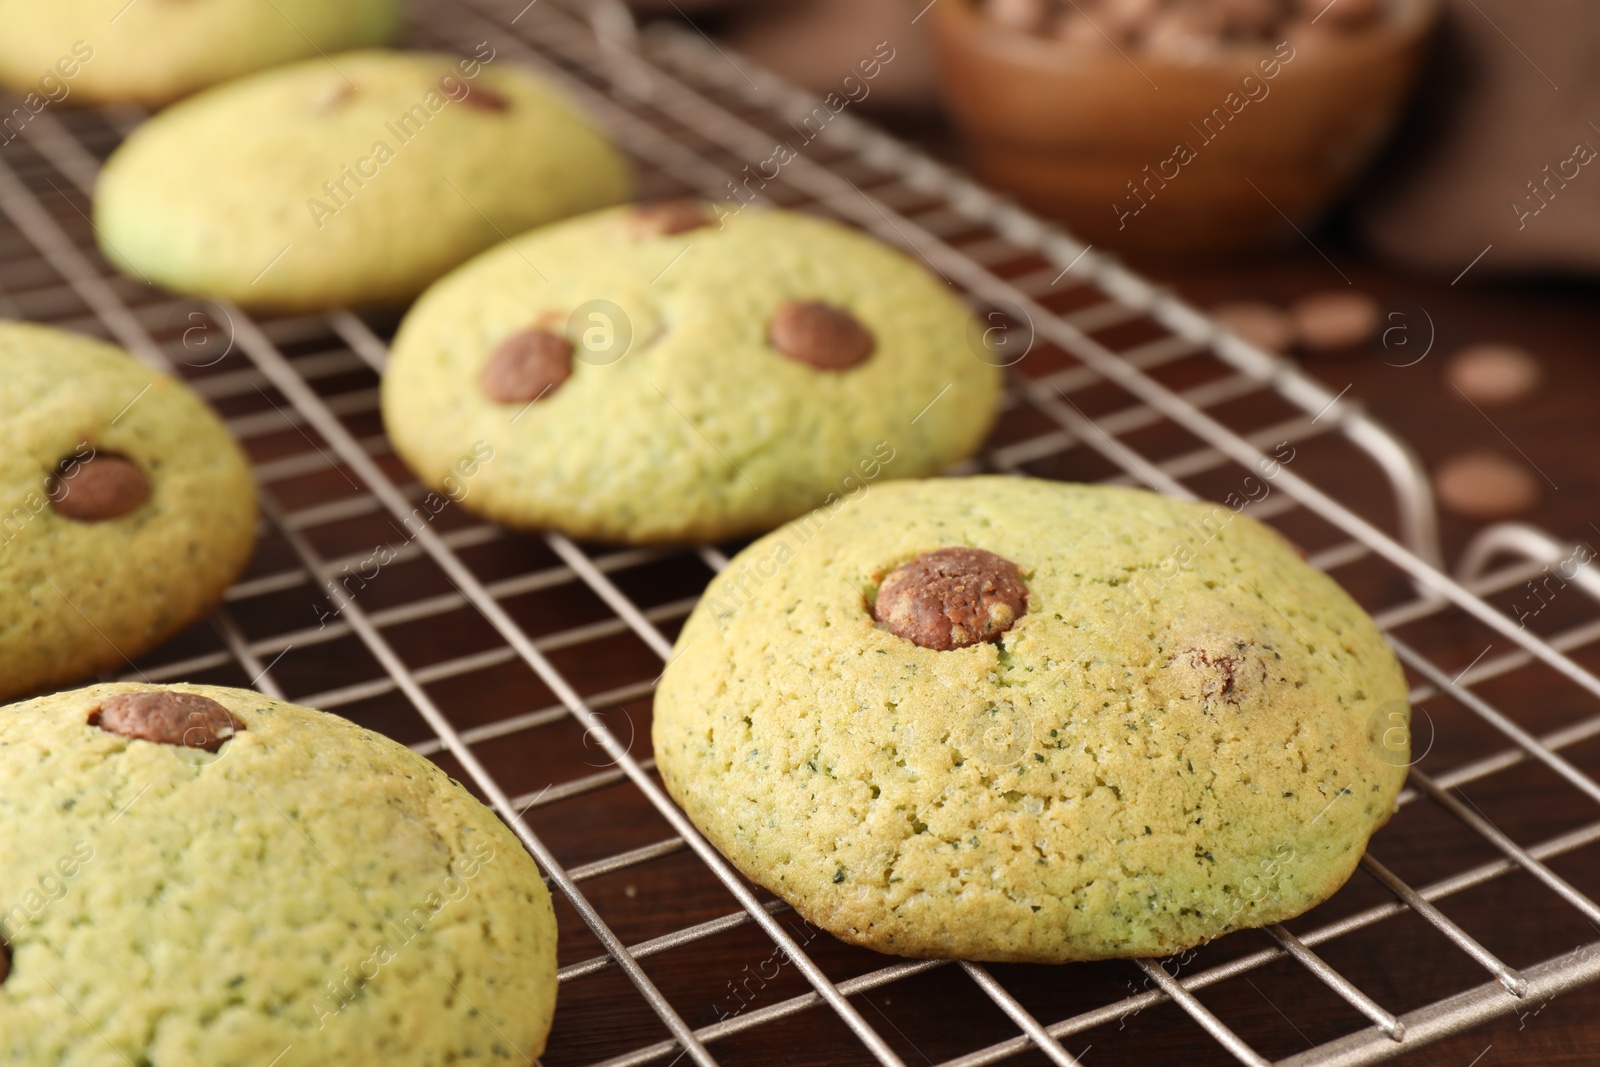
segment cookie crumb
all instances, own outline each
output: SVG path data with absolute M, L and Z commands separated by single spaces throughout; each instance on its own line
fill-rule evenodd
M 197 694 L 168 691 L 139 691 L 118 693 L 106 698 L 87 720 L 89 725 L 125 737 L 157 743 L 216 752 L 237 733 L 246 729 L 245 724 L 215 700 Z
M 634 234 L 641 238 L 650 238 L 677 235 L 713 225 L 715 220 L 709 207 L 704 201 L 686 198 L 681 198 L 636 205 L 632 211 L 630 220 Z
M 924 648 L 944 651 L 997 640 L 1027 611 L 1027 591 L 1016 564 L 991 552 L 978 548 L 948 547 L 927 552 L 893 570 L 884 580 L 872 608 L 873 618 L 892 633 Z
M 52 509 L 63 517 L 82 522 L 97 522 L 117 518 L 134 510 L 144 503 L 150 493 L 150 483 L 142 469 L 133 461 L 119 455 L 100 453 L 81 461 L 72 456 L 62 462 L 48 480 L 47 491 Z
M 872 355 L 876 342 L 865 326 L 850 312 L 821 301 L 789 301 L 780 308 L 769 324 L 768 337 L 773 347 L 786 357 L 822 370 L 844 370 L 862 363 Z
M 491 355 L 479 381 L 484 393 L 494 403 L 530 403 L 542 398 L 565 382 L 572 373 L 573 347 L 566 337 L 546 329 L 530 329 L 513 334 L 500 343 Z

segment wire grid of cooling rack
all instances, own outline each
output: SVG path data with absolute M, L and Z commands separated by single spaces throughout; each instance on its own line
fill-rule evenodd
M 905 1044 L 888 1039 L 851 999 L 951 966 L 1011 1024 L 1011 1034 L 942 1062 L 969 1067 L 1020 1057 L 1075 1064 L 1066 1039 L 1161 1003 L 1175 1004 L 1228 1062 L 1269 1063 L 1198 994 L 1289 959 L 1370 1024 L 1275 1062 L 1324 1065 L 1376 1062 L 1600 978 L 1600 942 L 1512 966 L 1444 914 L 1446 898 L 1522 875 L 1600 930 L 1600 908 L 1549 865 L 1600 841 L 1600 819 L 1523 846 L 1458 793 L 1462 786 L 1534 764 L 1587 801 L 1600 800 L 1600 785 L 1563 754 L 1600 734 L 1600 680 L 1574 659 L 1600 640 L 1600 620 L 1569 610 L 1543 627 L 1522 628 L 1493 603 L 1572 550 L 1530 527 L 1495 528 L 1472 547 L 1460 581 L 1441 572 L 1428 488 L 1408 450 L 1359 411 L 1292 367 L 1225 334 L 1180 301 L 844 114 L 761 191 L 763 201 L 843 219 L 906 249 L 972 297 L 1008 308 L 1034 345 L 1012 372 L 1005 419 L 974 468 L 1143 485 L 1178 496 L 1223 499 L 1243 487 L 1252 515 L 1288 531 L 1374 611 L 1407 666 L 1418 708 L 1449 699 L 1493 732 L 1494 745 L 1442 771 L 1414 772 L 1397 823 L 1429 801 L 1494 850 L 1493 858 L 1415 887 L 1369 854 L 1362 867 L 1389 895 L 1382 903 L 1293 931 L 1273 926 L 1264 946 L 1178 977 L 1164 961 L 1137 961 L 1145 988 L 1054 1021 L 1041 1020 L 991 967 L 886 959 L 837 981 L 778 919 L 784 905 L 752 890 L 690 826 L 605 714 L 647 696 L 696 590 L 728 560 L 722 548 L 613 549 L 510 534 L 450 509 L 413 531 L 408 521 L 424 492 L 395 461 L 376 421 L 376 382 L 392 322 L 348 313 L 254 319 L 233 308 L 181 301 L 114 274 L 96 254 L 87 206 L 100 161 L 142 116 L 134 111 L 46 112 L 0 154 L 0 313 L 109 336 L 152 364 L 180 372 L 218 407 L 252 455 L 266 519 L 261 553 L 204 632 L 188 634 L 143 662 L 144 678 L 231 681 L 369 722 L 450 766 L 511 824 L 600 949 L 559 972 L 565 989 L 604 973 L 623 975 L 612 1012 L 647 1006 L 666 1036 L 606 1053 L 605 1064 L 714 1063 L 717 1046 L 799 1015 L 832 1012 L 874 1062 L 899 1065 Z M 638 161 L 645 198 L 688 192 L 719 199 L 749 161 L 766 157 L 816 103 L 687 30 L 636 33 L 618 7 L 435 0 L 413 12 L 412 42 L 465 51 L 480 40 L 560 81 Z M 809 988 L 704 1026 L 660 990 L 643 963 L 755 925 Z M 1445 937 L 1440 964 L 1469 974 L 1457 991 L 1396 1014 L 1316 951 L 1410 912 Z M 652 863 L 688 852 L 738 904 L 728 913 L 625 945 L 581 884 L 628 870 L 648 884 Z M 551 803 L 588 803 L 618 785 L 635 791 L 670 829 L 668 837 L 584 863 L 564 865 L 528 815 Z M 575 721 L 608 761 L 524 782 L 496 756 L 502 746 Z M 1538 670 L 1582 711 L 1537 736 L 1476 688 Z M 544 702 L 531 711 L 498 705 L 474 717 L 446 695 L 453 681 L 517 667 Z M 1390 488 L 1359 505 L 1333 500 L 1299 472 L 1323 458 L 1337 464 L 1369 463 Z M 1445 623 L 1487 634 L 1498 654 L 1447 667 L 1432 628 Z M 394 553 L 395 580 L 351 589 L 350 570 L 369 558 L 373 523 Z M 630 575 L 654 567 L 678 595 L 641 595 Z M 320 647 L 339 652 L 298 676 L 293 651 Z M 419 723 L 363 710 L 388 696 L 402 701 Z M 452 637 L 462 614 L 480 622 L 473 648 Z

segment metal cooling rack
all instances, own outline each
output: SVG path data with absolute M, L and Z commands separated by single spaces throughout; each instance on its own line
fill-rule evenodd
M 1074 1065 L 1069 1039 L 1165 1003 L 1212 1037 L 1218 1062 L 1269 1063 L 1251 1042 L 1200 997 L 1284 961 L 1355 1011 L 1356 1027 L 1278 1064 L 1373 1063 L 1600 979 L 1600 941 L 1512 966 L 1442 911 L 1458 893 L 1501 892 L 1507 907 L 1566 909 L 1600 930 L 1600 907 L 1548 865 L 1600 842 L 1600 817 L 1526 845 L 1503 833 L 1458 790 L 1535 764 L 1583 802 L 1600 801 L 1600 785 L 1563 754 L 1600 735 L 1600 679 L 1576 661 L 1600 642 L 1600 617 L 1571 607 L 1600 592 L 1588 567 L 1547 625 L 1524 628 L 1497 604 L 1573 550 L 1529 526 L 1493 527 L 1469 548 L 1457 579 L 1441 571 L 1432 500 L 1418 463 L 1400 441 L 1290 364 L 1232 337 L 1168 293 L 844 113 L 760 192 L 762 201 L 841 219 L 907 250 L 977 302 L 1005 309 L 1031 351 L 1012 371 L 1005 419 L 974 469 L 1143 485 L 1175 496 L 1217 498 L 1271 483 L 1249 513 L 1288 532 L 1372 610 L 1407 666 L 1419 710 L 1449 704 L 1487 728 L 1489 743 L 1446 769 L 1414 774 L 1375 850 L 1432 805 L 1490 848 L 1491 858 L 1414 887 L 1370 854 L 1362 869 L 1386 893 L 1382 902 L 1324 921 L 1327 907 L 1265 933 L 1258 947 L 1174 976 L 1172 960 L 1120 964 L 1144 985 L 1109 980 L 1097 1006 L 1047 1021 L 1025 1006 L 1020 975 L 1063 972 L 873 957 L 839 980 L 779 920 L 785 906 L 748 886 L 667 800 L 631 727 L 626 743 L 605 716 L 648 697 L 675 628 L 732 546 L 622 551 L 506 532 L 450 508 L 407 538 L 399 528 L 424 493 L 393 457 L 377 419 L 377 382 L 393 320 L 351 313 L 253 319 L 234 307 L 181 301 L 115 274 L 95 253 L 88 201 L 100 162 L 142 114 L 46 109 L 0 157 L 0 313 L 110 337 L 152 365 L 182 374 L 218 407 L 252 456 L 266 519 L 257 560 L 214 618 L 141 662 L 142 677 L 242 684 L 373 724 L 449 766 L 513 826 L 598 949 L 561 969 L 563 1005 L 585 984 L 622 976 L 591 996 L 618 1026 L 604 1064 L 716 1063 L 715 1055 L 800 1017 L 845 1025 L 859 1046 L 851 1061 L 899 1064 L 913 1042 L 874 1004 L 892 1036 L 859 1009 L 865 993 L 896 991 L 943 967 L 965 973 L 941 988 L 951 1014 L 987 1003 L 1007 1031 L 941 1063 L 970 1067 L 1014 1059 Z M 724 198 L 729 181 L 812 114 L 815 102 L 687 29 L 637 32 L 619 5 L 429 0 L 413 12 L 413 43 L 465 51 L 487 38 L 507 61 L 527 62 L 567 88 L 638 162 L 644 198 L 686 193 Z M 704 1011 L 666 995 L 643 965 L 691 952 L 754 926 L 805 985 L 800 992 L 701 1026 L 687 1021 Z M 676 856 L 697 863 L 737 905 L 719 916 L 625 945 L 582 884 L 624 872 L 650 888 L 653 868 Z M 1370 993 L 1378 975 L 1337 970 L 1317 950 L 1361 938 L 1409 913 L 1439 933 L 1439 967 L 1463 975 L 1456 992 L 1398 1012 Z M 671 833 L 621 853 L 570 865 L 531 826 L 544 806 L 567 802 L 604 819 L 600 798 L 621 791 L 646 805 Z M 1535 673 L 1576 712 L 1538 736 L 1519 724 L 1528 708 L 1493 705 L 1478 688 Z M 577 756 L 530 773 L 500 756 L 519 743 L 532 753 L 566 723 L 605 754 L 600 768 Z M 1360 501 L 1336 501 L 1299 472 L 1316 461 L 1372 467 L 1383 489 Z M 353 589 L 349 573 L 370 556 L 374 530 L 394 550 L 393 575 Z M 484 710 L 452 696 L 455 684 L 487 677 L 516 696 Z M 547 1062 L 592 1062 L 559 1013 Z M 1463 670 L 1438 651 L 1444 632 L 1491 646 Z M 1304 457 L 1262 479 L 1280 442 Z M 806 1063 L 806 1032 L 788 1028 L 785 1055 Z M 664 1036 L 631 1042 L 641 1015 Z

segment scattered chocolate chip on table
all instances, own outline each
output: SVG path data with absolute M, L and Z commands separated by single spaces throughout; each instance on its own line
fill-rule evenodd
M 1467 453 L 1451 458 L 1440 465 L 1434 476 L 1434 486 L 1440 505 L 1465 517 L 1491 520 L 1507 518 L 1531 511 L 1539 503 L 1540 491 L 1536 477 L 1522 464 L 1494 453 Z
M 1445 368 L 1446 380 L 1460 395 L 1475 404 L 1486 406 L 1512 404 L 1535 393 L 1542 382 L 1543 372 L 1538 360 L 1526 349 L 1508 344 L 1486 343 L 1466 347 L 1450 359 Z

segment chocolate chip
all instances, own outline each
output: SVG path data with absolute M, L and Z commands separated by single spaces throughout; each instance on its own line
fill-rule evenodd
M 1204 62 L 1216 54 L 1220 46 L 1220 30 L 1207 22 L 1187 17 L 1180 10 L 1164 14 L 1154 21 L 1143 35 L 1142 46 L 1152 53 L 1174 58 L 1186 62 Z
M 0 936 L 0 985 L 4 985 L 11 971 L 12 958 L 9 944 L 4 938 Z
M 1384 13 L 1384 0 L 1335 0 L 1331 3 L 1326 0 L 1300 0 L 1299 6 L 1302 14 L 1337 29 L 1346 30 L 1363 29 L 1379 21 Z
M 573 347 L 566 337 L 546 329 L 529 329 L 508 336 L 493 352 L 481 376 L 481 386 L 486 396 L 493 402 L 526 404 L 542 398 L 565 382 L 572 373 Z
M 642 238 L 670 236 L 713 225 L 716 220 L 708 205 L 703 201 L 691 199 L 676 199 L 637 205 L 632 212 L 633 231 Z
M 504 112 L 510 109 L 511 103 L 509 98 L 484 86 L 467 86 L 466 96 L 460 97 L 459 102 L 476 109 L 491 112 Z M 455 98 L 446 85 L 451 76 L 446 76 L 446 82 L 440 83 L 448 96 Z
M 1229 31 L 1233 36 L 1245 38 L 1261 38 L 1270 34 L 1284 15 L 1279 0 L 1218 0 L 1217 6 L 1225 13 Z
M 1051 10 L 1046 0 L 986 0 L 983 9 L 986 16 L 995 22 L 1011 29 L 1029 33 L 1038 33 L 1045 29 Z
M 922 647 L 942 651 L 998 640 L 1027 611 L 1027 590 L 1015 564 L 991 552 L 978 548 L 948 547 L 927 552 L 891 572 L 882 583 L 872 610 L 874 618 L 892 633 Z
M 163 744 L 215 752 L 236 733 L 245 729 L 245 724 L 214 700 L 197 694 L 161 690 L 117 693 L 105 699 L 88 720 L 89 725 L 126 737 Z
M 1308 296 L 1296 302 L 1291 310 L 1300 342 L 1310 350 L 1324 351 L 1348 348 L 1365 342 L 1376 331 L 1381 319 L 1381 309 L 1375 299 L 1363 293 L 1332 291 Z
M 1094 12 L 1092 18 L 1080 8 L 1074 6 L 1070 11 L 1085 23 L 1098 35 L 1102 31 L 1119 45 L 1131 44 L 1144 36 L 1161 13 L 1163 6 L 1161 0 L 1109 0 Z
M 1468 517 L 1487 520 L 1507 518 L 1530 511 L 1537 505 L 1540 495 L 1538 482 L 1527 467 L 1494 453 L 1472 453 L 1451 458 L 1439 466 L 1434 479 L 1435 490 L 1441 504 L 1451 511 Z
M 1212 316 L 1226 328 L 1244 340 L 1271 353 L 1282 353 L 1293 343 L 1295 332 L 1294 322 L 1288 314 L 1271 304 L 1259 301 L 1237 301 L 1218 305 L 1211 310 Z
M 875 345 L 873 336 L 860 321 L 847 311 L 820 301 L 789 301 L 780 308 L 769 324 L 768 337 L 772 346 L 785 356 L 821 370 L 843 370 L 862 363 L 872 355 Z
M 1446 366 L 1446 376 L 1449 383 L 1471 402 L 1485 406 L 1507 404 L 1526 398 L 1537 390 L 1542 378 L 1542 370 L 1537 360 L 1525 349 L 1505 344 L 1479 344 L 1464 349 L 1453 357 Z
M 1231 647 L 1187 648 L 1173 654 L 1168 658 L 1167 669 L 1173 672 L 1181 689 L 1208 702 L 1214 698 L 1236 706 L 1257 692 L 1268 678 L 1265 663 L 1253 642 L 1233 641 Z
M 150 483 L 142 469 L 130 459 L 112 454 L 98 453 L 81 460 L 74 456 L 63 460 L 47 482 L 47 493 L 54 511 L 65 518 L 83 522 L 97 522 L 116 518 L 131 512 L 145 502 L 150 493 Z

